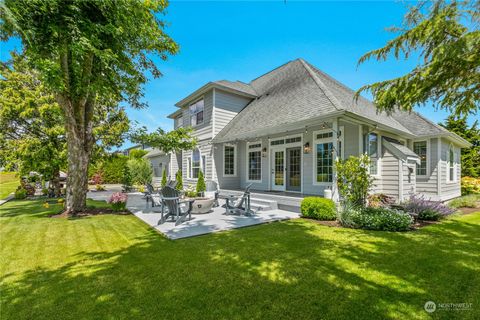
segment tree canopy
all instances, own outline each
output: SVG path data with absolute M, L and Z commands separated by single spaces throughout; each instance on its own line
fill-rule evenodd
M 189 127 L 181 127 L 171 131 L 167 132 L 160 128 L 153 132 L 149 133 L 146 127 L 143 126 L 132 131 L 130 135 L 130 139 L 132 142 L 150 146 L 150 147 L 159 149 L 166 153 L 177 152 L 183 150 L 193 150 L 197 144 L 197 139 L 191 135 L 193 130 Z
M 0 84 L 0 136 L 3 144 L 0 153 L 0 160 L 3 166 L 16 169 L 23 175 L 35 171 L 43 175 L 44 179 L 50 180 L 58 176 L 60 170 L 66 170 L 67 164 L 67 151 L 65 130 L 62 111 L 54 96 L 38 77 L 38 72 L 30 68 L 22 57 L 14 54 L 12 64 L 2 64 L 0 68 L 1 77 Z M 122 144 L 129 129 L 129 121 L 123 108 L 99 105 L 94 116 L 93 134 L 96 154 L 103 155 L 114 146 L 118 147 Z
M 388 42 L 384 47 L 369 52 L 360 58 L 359 65 L 370 59 L 387 60 L 392 53 L 395 59 L 407 58 L 418 55 L 419 63 L 415 68 L 405 75 L 392 79 L 366 85 L 359 89 L 357 95 L 364 91 L 370 91 L 379 110 L 394 111 L 397 107 L 409 111 L 417 105 L 422 105 L 431 102 L 437 107 L 447 110 L 457 116 L 470 114 L 478 111 L 480 104 L 480 32 L 479 28 L 480 14 L 480 1 L 448 1 L 423 1 L 411 7 L 405 16 L 401 27 L 391 28 L 398 36 Z
M 161 74 L 153 59 L 159 57 L 164 60 L 170 55 L 177 52 L 178 46 L 164 31 L 165 23 L 160 19 L 167 5 L 165 0 L 134 1 L 128 0 L 48 0 L 5 0 L 0 3 L 2 18 L 0 25 L 0 37 L 3 41 L 15 36 L 22 40 L 23 54 L 32 68 L 36 70 L 42 83 L 51 91 L 62 111 L 67 143 L 68 177 L 67 181 L 66 212 L 74 214 L 86 208 L 86 193 L 88 178 L 88 166 L 94 150 L 94 123 L 96 115 L 109 113 L 109 108 L 124 100 L 136 109 L 145 106 L 141 99 L 143 95 L 143 85 L 147 80 L 147 72 L 158 78 Z

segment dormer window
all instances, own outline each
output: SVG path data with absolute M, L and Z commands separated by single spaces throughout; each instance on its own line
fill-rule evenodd
M 189 106 L 189 109 L 191 117 L 191 126 L 196 126 L 202 124 L 204 120 L 204 100 L 202 99 L 198 101 Z

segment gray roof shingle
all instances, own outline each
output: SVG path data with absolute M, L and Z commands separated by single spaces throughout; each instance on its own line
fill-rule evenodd
M 360 97 L 355 101 L 355 92 L 302 59 L 298 59 L 287 63 L 253 80 L 248 84 L 239 81 L 233 82 L 222 80 L 214 83 L 257 96 L 218 133 L 214 140 L 219 141 L 231 141 L 248 137 L 252 135 L 255 129 L 267 130 L 280 127 L 289 124 L 293 124 L 317 117 L 327 116 L 338 111 L 348 112 L 404 133 L 417 136 L 425 136 L 449 132 L 443 128 L 427 120 L 418 114 L 399 111 L 389 114 L 385 112 L 379 112 L 373 103 L 366 98 Z

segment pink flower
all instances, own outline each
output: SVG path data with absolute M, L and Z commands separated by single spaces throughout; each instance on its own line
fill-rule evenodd
M 128 195 L 124 193 L 118 192 L 115 193 L 114 192 L 110 198 L 109 197 L 108 203 L 114 204 L 121 203 L 126 203 L 128 198 Z

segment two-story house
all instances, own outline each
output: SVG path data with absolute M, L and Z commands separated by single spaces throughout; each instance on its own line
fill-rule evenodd
M 335 159 L 368 153 L 372 160 L 370 171 L 375 180 L 375 187 L 373 191 L 388 194 L 400 200 L 405 198 L 411 193 L 421 193 L 432 199 L 447 200 L 460 195 L 460 149 L 471 146 L 467 141 L 417 114 L 398 111 L 391 114 L 377 111 L 373 103 L 361 97 L 355 101 L 353 91 L 302 59 L 298 59 L 287 63 L 247 83 L 223 80 L 208 83 L 177 103 L 178 110 L 170 115 L 175 127 L 191 126 L 199 142 L 197 149 L 170 155 L 169 176 L 173 179 L 177 170 L 182 169 L 185 184 L 194 184 L 201 169 L 207 179 L 217 180 L 221 189 L 241 189 L 252 182 L 254 190 L 271 191 L 284 191 L 323 196 L 325 189 L 331 189 L 335 195 Z

